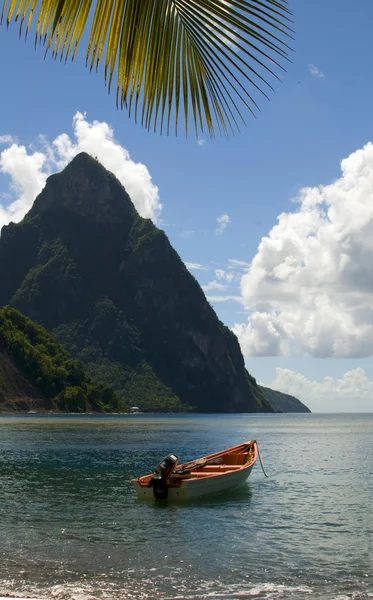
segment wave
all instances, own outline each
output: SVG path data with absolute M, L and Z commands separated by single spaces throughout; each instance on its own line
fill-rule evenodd
M 247 599 L 258 600 L 303 600 L 307 598 L 321 600 L 366 600 L 373 597 L 373 593 L 349 590 L 348 595 L 320 588 L 312 588 L 307 585 L 288 585 L 268 582 L 264 583 L 243 582 L 228 585 L 218 581 L 193 582 L 192 586 L 190 581 L 175 580 L 171 577 L 165 578 L 156 577 L 147 579 L 123 581 L 121 586 L 105 581 L 89 581 L 74 582 L 44 587 L 34 585 L 26 581 L 9 580 L 0 582 L 0 600 L 132 600 L 243 600 Z

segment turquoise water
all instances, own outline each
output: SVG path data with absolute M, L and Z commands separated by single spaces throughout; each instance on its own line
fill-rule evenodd
M 72 600 L 103 599 L 233 599 L 256 598 L 365 599 L 373 596 L 373 415 L 307 415 L 132 416 L 0 417 L 0 596 L 8 594 Z M 137 501 L 129 478 L 151 471 L 164 455 L 174 451 L 183 461 L 204 455 L 252 438 L 257 438 L 265 468 L 270 477 L 265 479 L 259 465 L 255 467 L 247 484 L 228 494 L 197 500 L 184 505 Z

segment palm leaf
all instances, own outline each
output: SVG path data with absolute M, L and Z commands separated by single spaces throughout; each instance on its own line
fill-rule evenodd
M 25 21 L 27 33 L 36 18 L 36 42 L 40 42 L 56 57 L 74 59 L 85 31 L 89 32 L 86 62 L 90 69 L 97 68 L 104 61 L 104 76 L 110 90 L 115 84 L 117 105 L 124 107 L 148 129 L 178 130 L 180 115 L 184 114 L 184 126 L 187 131 L 192 121 L 197 134 L 207 129 L 210 134 L 239 130 L 241 124 L 245 123 L 243 114 L 247 111 L 254 113 L 258 109 L 257 98 L 273 88 L 269 82 L 273 77 L 279 79 L 275 71 L 288 59 L 291 17 L 286 0 L 94 0 L 4 0 L 1 18 L 9 24 L 12 20 L 20 21 L 20 32 Z

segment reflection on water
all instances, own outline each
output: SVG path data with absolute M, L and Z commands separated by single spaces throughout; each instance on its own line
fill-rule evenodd
M 297 415 L 151 416 L 0 417 L 0 540 L 1 574 L 0 593 L 51 596 L 64 600 L 94 598 L 316 598 L 373 597 L 372 526 L 373 415 Z M 131 478 L 151 471 L 164 455 L 174 451 L 184 462 L 252 438 L 258 439 L 264 466 L 270 477 L 265 479 L 258 464 L 245 485 L 233 491 L 180 504 L 138 501 L 130 483 Z

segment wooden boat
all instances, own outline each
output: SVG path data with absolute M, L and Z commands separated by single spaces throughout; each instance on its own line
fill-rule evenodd
M 132 480 L 139 499 L 157 499 L 184 500 L 229 490 L 243 484 L 249 476 L 258 456 L 257 442 L 252 440 L 202 458 L 179 465 L 177 456 L 171 454 L 163 459 L 152 474 L 146 475 Z

